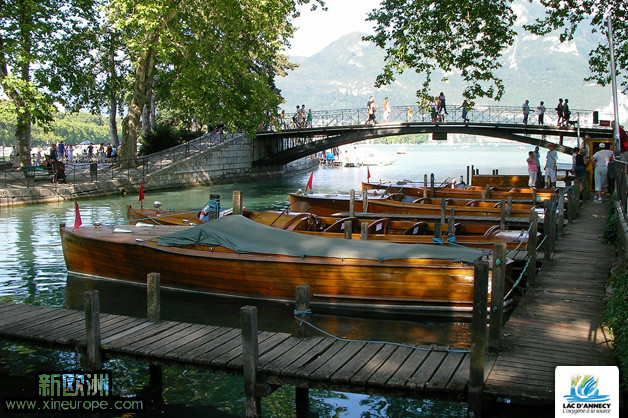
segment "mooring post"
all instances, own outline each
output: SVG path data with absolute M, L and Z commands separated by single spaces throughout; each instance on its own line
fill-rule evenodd
M 440 220 L 441 224 L 445 224 L 446 222 L 446 208 L 447 202 L 445 198 L 442 198 L 440 204 Z
M 435 195 L 435 177 L 433 173 L 431 173 L 430 178 L 430 196 L 432 199 Z
M 482 202 L 484 202 L 486 201 L 487 187 L 486 185 L 482 187 L 481 194 L 481 198 Z
M 352 221 L 349 220 L 344 222 L 344 238 L 349 240 L 352 239 L 353 228 L 353 224 Z
M 557 196 L 553 193 L 550 199 L 551 205 L 551 212 L 550 210 L 551 218 L 551 228 L 552 234 L 551 241 L 551 251 L 553 256 L 556 247 L 557 233 Z
M 501 200 L 500 205 L 500 230 L 505 230 L 506 228 L 506 209 L 505 200 Z
M 476 261 L 474 267 L 474 285 L 473 308 L 473 315 L 471 327 L 471 340 L 470 369 L 468 395 L 468 399 L 469 413 L 473 413 L 476 418 L 482 416 L 482 398 L 484 382 L 484 371 L 487 340 L 487 332 L 486 328 L 487 324 L 488 274 L 488 263 L 485 261 Z
M 451 214 L 449 218 L 448 217 L 447 226 L 448 224 L 447 233 L 448 239 L 451 238 L 455 237 L 455 215 L 454 209 L 451 209 Z
M 350 217 L 354 217 L 355 215 L 355 191 L 356 190 L 352 189 L 350 191 L 350 196 L 349 215 Z
M 577 214 L 581 213 L 580 212 L 581 189 L 581 184 L 580 179 L 576 177 L 574 181 L 574 189 L 575 199 L 574 197 L 575 202 L 574 202 Z
M 475 174 L 475 170 L 474 165 L 471 165 L 471 176 L 470 180 L 468 184 L 470 185 L 468 186 L 472 185 L 473 181 L 473 178 Z
M 233 215 L 242 215 L 242 208 L 243 210 L 242 203 L 242 192 L 234 189 L 233 194 Z
M 564 230 L 564 215 L 565 189 L 560 187 L 559 192 L 557 210 L 557 239 L 563 237 L 565 233 Z
M 501 336 L 501 331 L 503 318 L 504 298 L 504 293 L 507 259 L 506 255 L 507 249 L 507 244 L 503 242 L 494 245 L 493 250 L 492 277 L 490 318 L 489 333 L 489 350 L 497 351 L 498 347 L 498 343 Z
M 537 190 L 535 189 L 533 189 L 532 194 L 532 204 L 533 206 L 537 204 Z
M 434 240 L 438 240 L 442 239 L 442 225 L 440 222 L 436 222 L 435 224 L 434 233 Z
M 363 191 L 363 208 L 362 212 L 365 213 L 369 212 L 368 211 L 368 193 L 366 188 L 364 188 Z
M 574 214 L 576 206 L 575 201 L 575 193 L 573 187 L 568 188 L 567 207 L 568 224 L 573 224 L 574 220 Z
M 368 222 L 362 222 L 361 225 L 360 239 L 363 240 L 368 240 L 369 238 L 368 229 L 369 225 Z
M 427 174 L 424 174 L 423 192 L 423 197 L 426 198 L 428 197 L 428 178 Z
M 470 168 L 467 164 L 466 169 L 466 184 L 469 185 L 470 185 Z
M 256 390 L 257 384 L 257 369 L 259 361 L 257 308 L 253 306 L 243 306 L 240 311 L 242 331 L 242 355 L 245 393 L 245 403 L 246 417 L 253 418 L 261 417 L 261 396 L 258 395 Z
M 84 307 L 85 315 L 87 358 L 87 369 L 92 370 L 100 369 L 102 367 L 101 346 L 100 324 L 99 317 L 100 312 L 99 303 L 99 295 L 97 290 L 88 290 L 84 292 Z
M 534 209 L 531 209 L 530 214 L 530 226 L 528 236 L 527 248 L 528 256 L 528 267 L 526 272 L 527 276 L 527 284 L 533 286 L 535 283 L 536 265 L 537 253 L 536 249 L 537 245 L 538 221 L 538 216 Z
M 149 321 L 154 322 L 160 322 L 160 274 L 155 272 L 147 274 L 147 317 Z
M 295 311 L 299 318 L 309 322 L 311 313 L 310 312 L 310 289 L 309 285 L 298 285 L 296 289 Z M 295 387 L 296 414 L 297 418 L 304 418 L 308 416 L 309 408 L 309 389 L 306 387 Z M 297 319 L 295 336 L 299 338 L 304 338 L 308 337 L 308 329 L 307 325 Z
M 513 200 L 512 196 L 508 196 L 507 203 L 507 217 L 511 217 L 512 216 L 513 204 Z

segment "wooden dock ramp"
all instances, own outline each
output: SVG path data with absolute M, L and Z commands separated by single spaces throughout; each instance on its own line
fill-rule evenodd
M 485 394 L 515 401 L 554 404 L 554 375 L 556 366 L 601 365 L 614 365 L 614 359 L 606 336 L 600 325 L 604 304 L 605 286 L 614 256 L 614 249 L 612 245 L 601 243 L 601 237 L 608 213 L 608 202 L 603 204 L 589 203 L 582 206 L 581 215 L 565 229 L 565 237 L 558 241 L 553 259 L 549 262 L 544 263 L 537 277 L 536 285 L 528 288 L 503 329 L 499 353 L 485 383 Z

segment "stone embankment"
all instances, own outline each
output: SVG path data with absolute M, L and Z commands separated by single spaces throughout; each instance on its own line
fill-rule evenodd
M 103 163 L 66 166 L 66 183 L 53 183 L 51 177 L 27 177 L 21 172 L 10 171 L 0 174 L 0 206 L 8 206 L 81 199 L 99 196 L 133 193 L 138 193 L 141 181 L 145 190 L 164 190 L 205 185 L 244 182 L 274 178 L 310 170 L 318 164 L 318 160 L 311 157 L 295 161 L 291 164 L 253 168 L 251 164 L 255 155 L 255 146 L 253 140 L 242 135 L 224 135 L 219 137 L 211 137 L 200 145 L 196 144 L 187 144 L 181 149 L 168 151 L 159 156 L 144 160 L 142 165 L 132 169 L 124 169 Z

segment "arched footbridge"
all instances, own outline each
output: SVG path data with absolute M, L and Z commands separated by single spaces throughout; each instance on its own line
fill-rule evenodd
M 443 121 L 433 122 L 431 113 L 415 106 L 394 106 L 386 123 L 381 112 L 376 112 L 377 124 L 366 124 L 367 114 L 366 109 L 333 110 L 312 112 L 312 121 L 295 124 L 292 120 L 292 115 L 285 121 L 279 120 L 270 129 L 258 132 L 256 136 L 256 154 L 253 166 L 284 164 L 331 148 L 380 137 L 414 134 L 431 134 L 434 140 L 446 140 L 448 134 L 461 134 L 499 138 L 547 148 L 551 142 L 559 152 L 573 154 L 573 146 L 564 145 L 564 138 L 579 139 L 571 142 L 578 144 L 580 138 L 613 139 L 613 132 L 608 114 L 600 116 L 597 112 L 584 110 L 573 110 L 569 124 L 558 126 L 556 112 L 550 109 L 544 114 L 544 124 L 538 124 L 538 119 L 535 109 L 531 109 L 527 125 L 523 123 L 522 107 L 494 106 L 478 106 L 468 111 L 467 117 L 468 121 L 462 120 L 462 111 L 459 106 L 448 106 L 448 112 Z

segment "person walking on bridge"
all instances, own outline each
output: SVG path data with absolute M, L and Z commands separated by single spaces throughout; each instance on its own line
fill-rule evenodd
M 563 123 L 563 109 L 564 111 L 563 99 L 559 97 L 559 101 L 556 108 L 555 109 L 557 113 L 558 120 L 557 123 L 558 127 L 561 127 Z
M 528 117 L 530 112 L 529 101 L 530 100 L 525 100 L 525 101 L 522 106 L 523 118 L 523 124 L 526 125 L 527 125 L 528 121 Z
M 544 123 L 544 114 L 546 110 L 546 108 L 543 101 L 541 101 L 539 106 L 537 107 L 538 125 L 543 125 Z
M 547 178 L 546 179 L 546 185 L 548 189 L 552 189 L 555 187 L 557 168 L 557 163 L 558 155 L 554 148 L 554 144 L 550 143 L 548 146 L 548 151 L 546 157 L 545 173 Z
M 375 116 L 376 109 L 375 108 L 375 100 L 373 96 L 372 95 L 367 103 L 367 107 L 368 115 L 367 124 L 368 124 L 372 123 L 373 125 L 377 124 Z
M 602 191 L 607 178 L 609 161 L 613 158 L 613 151 L 605 148 L 605 143 L 599 143 L 599 149 L 592 157 L 592 163 L 594 167 L 594 175 L 596 196 L 594 197 L 594 201 L 600 203 L 602 200 Z
M 388 119 L 390 114 L 391 108 L 388 97 L 385 97 L 382 107 L 383 111 L 383 115 L 384 123 L 386 124 L 388 123 Z

